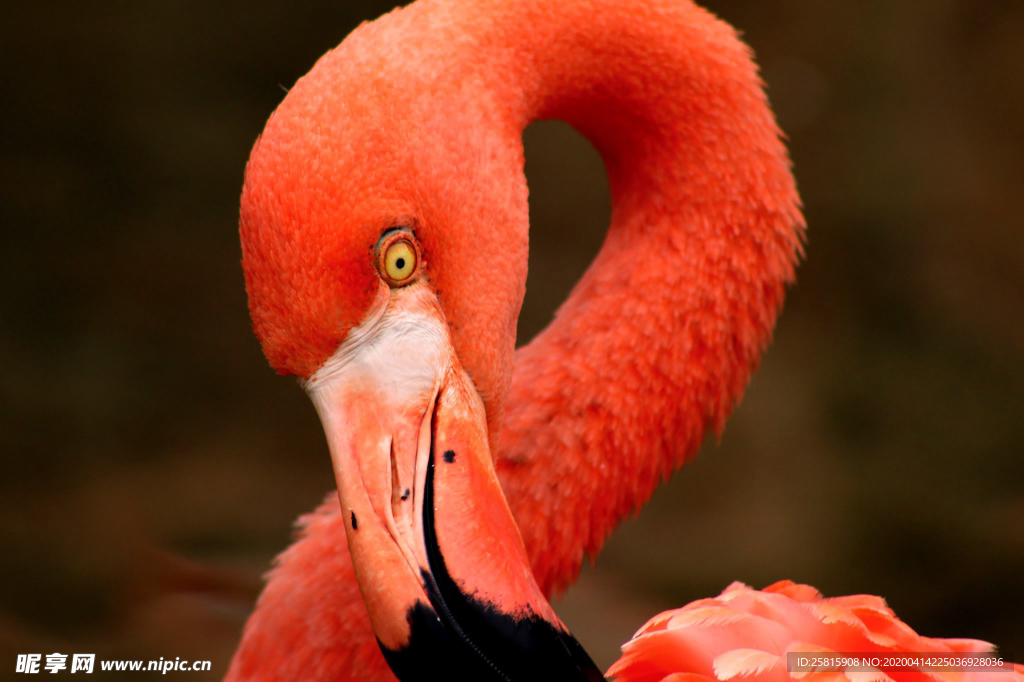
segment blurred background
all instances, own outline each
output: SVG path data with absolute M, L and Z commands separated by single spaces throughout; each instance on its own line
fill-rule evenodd
M 15 653 L 94 652 L 100 657 L 211 659 L 214 671 L 186 679 L 220 679 L 273 556 L 290 543 L 292 522 L 334 487 L 318 418 L 300 388 L 269 370 L 249 327 L 237 239 L 237 203 L 247 152 L 285 89 L 360 22 L 388 10 L 390 2 L 111 0 L 101 3 L 10 3 L 0 33 L 0 358 L 0 665 L 9 670 Z M 615 658 L 618 645 L 654 612 L 719 592 L 734 578 L 761 587 L 784 577 L 812 583 L 827 594 L 877 592 L 922 635 L 982 637 L 1024 660 L 1024 222 L 1020 206 L 1024 167 L 1024 4 L 1017 0 L 713 1 L 704 4 L 740 29 L 757 53 L 774 107 L 788 136 L 809 225 L 808 251 L 765 361 L 719 443 L 713 442 L 650 501 L 638 520 L 625 523 L 557 608 L 602 666 Z M 530 278 L 519 334 L 523 343 L 544 326 L 598 249 L 610 211 L 600 158 L 565 125 L 543 122 L 525 133 L 533 226 Z

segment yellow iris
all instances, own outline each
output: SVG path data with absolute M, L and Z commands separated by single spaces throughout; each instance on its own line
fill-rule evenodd
M 417 252 L 409 241 L 402 239 L 394 242 L 388 246 L 384 258 L 383 267 L 385 276 L 392 285 L 403 285 L 415 273 L 417 265 Z

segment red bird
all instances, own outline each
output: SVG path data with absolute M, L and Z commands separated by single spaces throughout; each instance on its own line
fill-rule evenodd
M 278 559 L 227 676 L 229 680 L 390 680 L 436 679 L 503 680 L 601 680 L 602 674 L 556 616 L 545 598 L 576 578 L 583 555 L 597 553 L 616 523 L 646 501 L 658 483 L 694 454 L 707 429 L 720 430 L 767 343 L 801 250 L 803 222 L 786 152 L 748 51 L 731 28 L 687 0 L 420 0 L 356 30 L 297 83 L 270 118 L 249 159 L 241 203 L 243 262 L 254 328 L 274 369 L 301 377 L 325 428 L 339 491 L 303 521 L 303 535 Z M 809 587 L 782 583 L 760 593 L 735 584 L 719 597 L 656 617 L 630 642 L 610 673 L 629 680 L 786 679 L 787 651 L 863 650 L 973 651 L 980 643 L 919 639 L 874 597 L 823 600 Z M 593 143 L 605 160 L 615 210 L 603 249 L 548 328 L 517 354 L 513 345 L 527 271 L 528 216 L 521 133 L 531 121 L 550 118 L 568 121 Z

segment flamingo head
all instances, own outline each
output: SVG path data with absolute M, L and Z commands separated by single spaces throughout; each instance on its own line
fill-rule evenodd
M 398 676 L 409 679 L 422 667 L 461 665 L 468 679 L 488 679 L 546 651 L 577 670 L 586 665 L 601 677 L 555 615 L 533 579 L 523 544 L 496 477 L 490 450 L 511 372 L 515 324 L 525 285 L 527 212 L 520 140 L 487 102 L 477 99 L 452 109 L 420 95 L 419 72 L 391 50 L 377 49 L 372 24 L 357 31 L 296 84 L 268 122 L 248 161 L 241 203 L 242 259 L 254 328 L 270 363 L 281 373 L 297 375 L 314 403 L 327 436 L 356 577 L 381 647 Z M 441 102 L 457 96 L 434 84 Z
M 496 97 L 467 89 L 483 67 L 458 62 L 443 64 L 451 55 L 413 55 L 422 39 L 413 22 L 400 22 L 414 8 L 393 12 L 388 19 L 361 26 L 296 83 L 268 121 L 250 156 L 241 201 L 242 260 L 254 328 L 270 364 L 279 372 L 312 381 L 355 328 L 410 292 L 436 300 L 452 343 L 483 401 L 493 431 L 511 376 L 516 322 L 525 290 L 528 219 L 520 120 Z M 399 231 L 412 244 L 418 258 L 413 276 L 397 285 L 382 274 L 380 259 L 390 237 Z

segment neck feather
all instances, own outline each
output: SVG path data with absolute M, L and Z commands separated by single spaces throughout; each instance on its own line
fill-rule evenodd
M 559 589 L 576 576 L 584 553 L 595 554 L 618 522 L 645 502 L 658 484 L 696 452 L 708 429 L 720 432 L 767 344 L 802 247 L 803 221 L 787 155 L 748 50 L 730 27 L 685 0 L 658 0 L 642 3 L 588 0 L 562 3 L 520 2 L 495 5 L 497 27 L 508 27 L 504 47 L 517 77 L 502 82 L 504 100 L 520 103 L 514 114 L 518 131 L 537 118 L 563 119 L 584 134 L 602 154 L 610 180 L 614 214 L 602 250 L 548 328 L 518 353 L 499 440 L 499 471 L 543 590 Z

